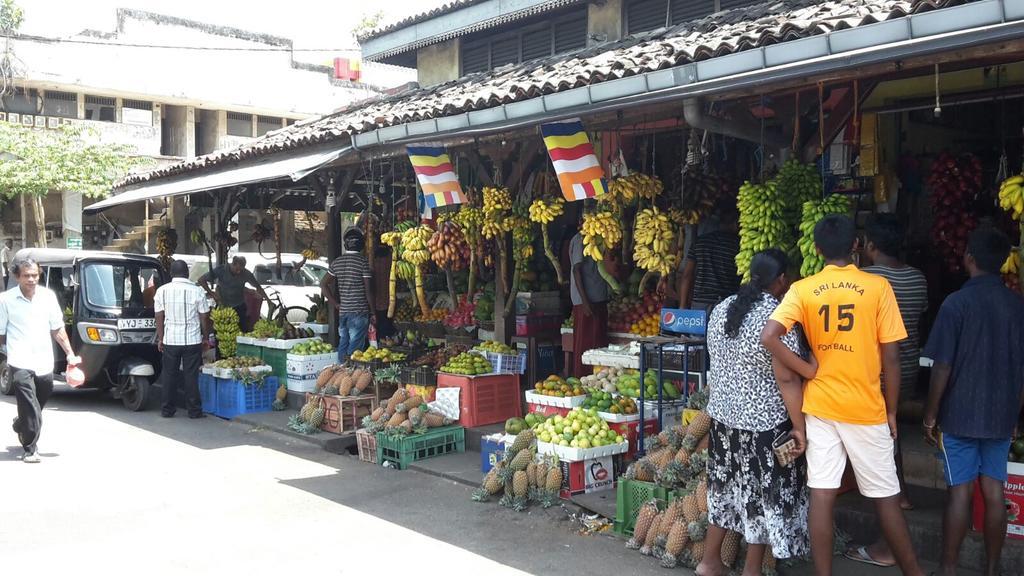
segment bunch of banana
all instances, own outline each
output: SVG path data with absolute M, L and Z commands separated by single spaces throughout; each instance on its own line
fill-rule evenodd
M 483 187 L 483 209 L 485 213 L 497 210 L 502 211 L 507 211 L 512 209 L 512 201 L 511 196 L 507 188 L 489 187 Z
M 1001 183 L 998 196 L 1000 207 L 1005 211 L 1010 212 L 1013 220 L 1020 220 L 1024 210 L 1024 175 L 1015 175 L 1005 180 Z
M 400 258 L 398 252 L 398 247 L 401 242 L 403 233 L 392 231 L 383 233 L 380 236 L 381 243 L 390 246 L 392 250 L 391 265 L 389 275 L 389 298 L 388 317 L 393 318 L 395 313 L 397 302 L 397 289 L 398 267 Z
M 608 181 L 608 193 L 599 197 L 597 200 L 608 203 L 616 203 L 628 205 L 635 201 L 638 196 L 636 181 L 629 176 L 613 178 Z
M 669 274 L 676 264 L 676 254 L 670 253 L 675 235 L 669 216 L 654 206 L 640 211 L 636 216 L 634 238 L 634 259 L 638 266 L 649 272 L 665 275 Z
M 319 258 L 319 254 L 314 248 L 308 248 L 302 251 L 303 257 L 308 260 L 315 260 Z
M 561 197 L 557 197 L 550 199 L 537 199 L 532 202 L 529 207 L 529 217 L 532 221 L 545 225 L 551 222 L 563 213 L 565 200 Z
M 226 307 L 216 307 L 211 311 L 210 315 L 217 341 L 217 345 L 222 357 L 233 357 L 236 351 L 236 337 L 240 334 L 238 313 L 232 308 Z
M 604 265 L 604 253 L 613 249 L 621 242 L 623 233 L 620 220 L 609 211 L 603 211 L 585 214 L 581 228 L 581 232 L 583 236 L 584 255 L 588 256 L 596 262 L 598 271 L 616 294 L 622 290 L 618 282 L 606 269 Z
M 430 309 L 427 303 L 423 283 L 422 266 L 430 260 L 430 252 L 427 248 L 427 244 L 434 232 L 429 226 L 421 225 L 409 229 L 402 233 L 401 245 L 403 249 L 401 258 L 413 267 L 414 285 L 417 299 L 420 306 L 421 313 L 425 316 L 429 313 Z
M 999 271 L 1003 274 L 1017 275 L 1021 268 L 1021 257 L 1019 248 L 1013 248 Z
M 466 293 L 471 294 L 475 293 L 476 277 L 476 258 L 481 248 L 482 230 L 484 219 L 483 210 L 479 207 L 465 205 L 455 215 L 454 220 L 462 230 L 469 249 L 469 276 Z
M 456 271 L 464 269 L 468 263 L 469 255 L 469 248 L 464 235 L 460 227 L 449 219 L 441 221 L 436 232 L 429 238 L 427 245 L 431 258 L 441 269 Z
M 815 165 L 810 163 L 804 164 L 792 158 L 784 163 L 777 174 L 778 190 L 785 200 L 785 207 L 784 218 L 790 226 L 796 227 L 801 219 L 804 202 L 821 199 L 822 190 L 821 177 Z
M 801 267 L 801 276 L 807 277 L 817 273 L 824 267 L 824 259 L 817 252 L 813 237 L 814 229 L 818 222 L 828 215 L 835 214 L 847 214 L 850 208 L 848 199 L 844 196 L 836 194 L 832 194 L 820 201 L 811 200 L 804 203 L 802 207 L 802 217 L 799 227 L 801 237 L 798 241 L 798 246 L 803 259 Z
M 638 198 L 652 199 L 660 195 L 664 188 L 662 181 L 657 177 L 633 171 L 629 176 L 614 178 L 609 183 L 609 195 L 608 201 L 615 200 L 624 205 L 629 205 Z
M 740 251 L 736 257 L 737 273 L 744 278 L 744 282 L 749 281 L 749 265 L 754 254 L 771 247 L 787 250 L 791 244 L 791 231 L 783 219 L 783 213 L 785 209 L 785 200 L 779 192 L 775 181 L 771 180 L 761 184 L 754 184 L 748 181 L 740 187 L 736 205 L 740 214 Z
M 678 172 L 673 172 L 673 197 L 678 197 L 682 200 L 677 208 L 685 218 L 685 224 L 697 224 L 703 217 L 711 212 L 717 200 L 727 195 L 730 191 L 723 179 L 712 173 L 706 173 L 700 170 L 688 170 L 685 174 Z
M 157 250 L 161 264 L 165 270 L 169 271 L 173 256 L 177 249 L 177 245 L 178 239 L 176 230 L 172 229 L 162 229 L 157 236 Z

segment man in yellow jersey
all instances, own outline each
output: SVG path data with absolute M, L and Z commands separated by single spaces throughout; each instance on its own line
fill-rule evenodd
M 917 561 L 899 502 L 900 488 L 894 458 L 894 440 L 897 434 L 896 416 L 900 384 L 899 342 L 907 336 L 891 285 L 885 278 L 858 270 L 850 257 L 857 245 L 856 228 L 850 217 L 835 215 L 824 218 L 814 229 L 815 245 L 827 263 L 822 272 L 793 284 L 762 332 L 762 343 L 781 364 L 807 378 L 802 407 L 807 444 L 808 486 L 812 489 L 809 524 L 813 560 L 818 576 L 831 575 L 833 548 L 833 510 L 848 456 L 851 462 L 861 494 L 874 500 L 883 532 L 904 575 L 923 575 Z M 797 323 L 802 324 L 818 368 L 791 352 L 779 339 Z M 881 381 L 883 372 L 886 380 L 884 396 Z

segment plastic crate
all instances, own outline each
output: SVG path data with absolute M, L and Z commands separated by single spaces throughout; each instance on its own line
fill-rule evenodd
M 236 342 L 236 356 L 248 356 L 257 358 L 263 360 L 263 347 L 256 343 L 250 343 Z
M 356 433 L 358 452 L 359 459 L 364 462 L 368 462 L 373 464 L 377 464 L 377 446 L 376 435 L 364 429 L 358 429 Z
M 215 414 L 220 418 L 231 419 L 242 414 L 271 411 L 278 385 L 278 378 L 274 376 L 268 376 L 260 383 L 244 384 L 237 380 L 217 379 L 216 389 L 217 401 Z
M 632 535 L 637 516 L 642 505 L 653 499 L 658 500 L 659 509 L 663 509 L 668 502 L 675 499 L 675 494 L 656 484 L 634 480 L 621 479 L 617 481 L 616 496 L 616 515 L 613 527 L 615 533 L 622 535 Z
M 467 376 L 439 373 L 437 377 L 438 388 L 460 388 L 460 416 L 459 423 L 468 427 L 474 427 L 503 422 L 509 418 L 522 416 L 522 409 L 520 399 L 519 376 L 511 374 L 501 374 L 477 376 Z
M 200 374 L 198 383 L 201 403 L 203 412 L 213 414 L 216 412 L 217 402 L 217 379 L 208 374 Z
M 263 362 L 271 367 L 271 374 L 276 377 L 284 379 L 288 377 L 287 370 L 287 362 L 288 350 L 277 348 L 263 348 Z
M 501 374 L 524 374 L 527 366 L 526 356 L 526 352 L 522 352 L 517 354 L 503 354 L 491 352 L 479 349 L 472 349 L 475 353 L 484 355 L 490 363 L 493 368 L 494 373 Z
M 564 318 L 559 314 L 541 314 L 516 315 L 515 320 L 515 324 L 516 336 L 532 336 L 550 333 L 558 333 Z
M 333 352 L 324 354 L 312 355 L 299 355 L 290 353 L 286 355 L 286 376 L 290 379 L 310 379 L 315 380 L 324 369 L 333 364 L 337 364 L 337 354 Z
M 402 369 L 400 377 L 401 381 L 405 384 L 421 386 L 437 386 L 437 372 L 432 368 L 428 366 L 408 366 Z
M 393 437 L 384 432 L 378 432 L 376 437 L 377 449 L 377 462 L 382 465 L 386 462 L 390 462 L 396 465 L 398 469 L 405 470 L 413 462 L 451 453 L 465 452 L 465 428 L 461 426 L 446 426 L 431 429 L 424 433 L 405 436 Z

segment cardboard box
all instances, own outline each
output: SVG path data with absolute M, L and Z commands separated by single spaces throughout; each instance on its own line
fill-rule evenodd
M 586 460 L 573 462 L 561 461 L 563 480 L 560 495 L 563 499 L 575 494 L 590 493 L 614 489 L 617 475 L 621 460 L 621 456 L 605 456 Z
M 1024 463 L 1007 462 L 1008 478 L 1004 486 L 1004 493 L 1008 519 L 1007 530 L 1007 538 L 1024 539 Z M 976 482 L 973 503 L 973 528 L 977 531 L 983 531 L 985 505 L 981 495 L 980 488 Z

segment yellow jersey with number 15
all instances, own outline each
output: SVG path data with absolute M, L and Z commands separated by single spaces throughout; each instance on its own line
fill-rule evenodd
M 885 403 L 881 388 L 881 344 L 900 341 L 907 336 L 892 288 L 886 278 L 861 271 L 852 265 L 841 267 L 830 265 L 817 274 L 793 284 L 771 317 L 790 330 L 797 323 L 801 324 L 819 365 L 816 377 L 805 385 L 803 408 L 804 413 L 839 422 L 868 425 L 881 424 L 887 422 Z

